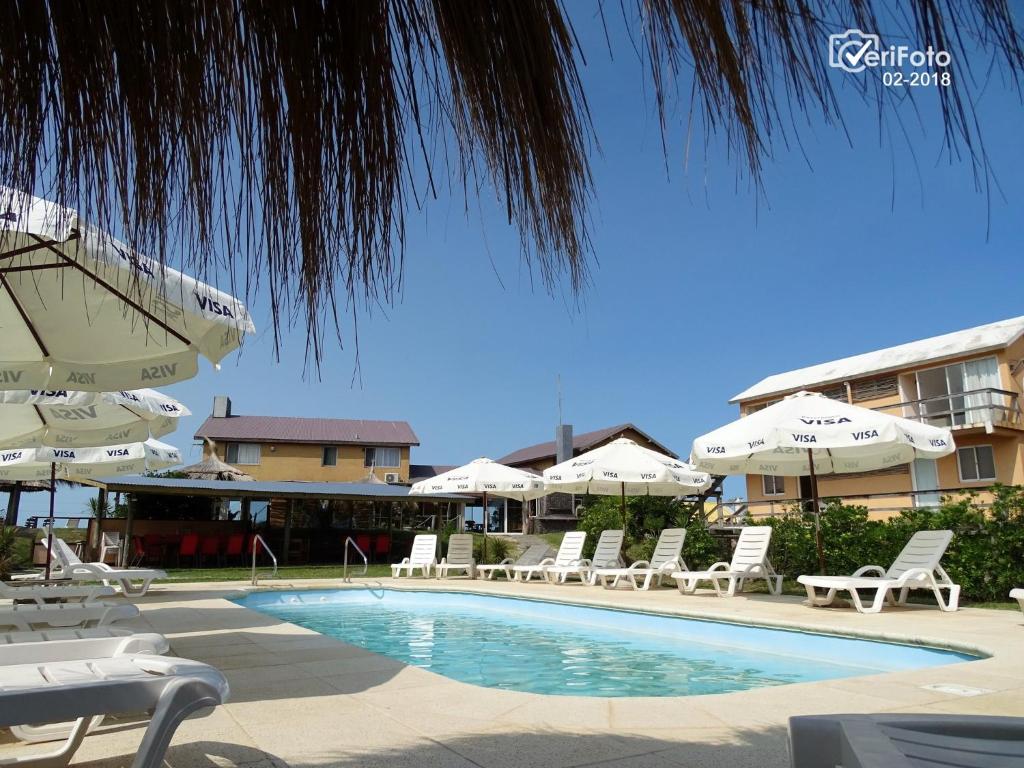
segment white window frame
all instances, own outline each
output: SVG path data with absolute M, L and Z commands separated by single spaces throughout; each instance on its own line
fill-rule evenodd
M 974 452 L 975 466 L 980 474 L 980 463 L 977 457 L 977 450 L 980 448 L 988 448 L 992 455 L 992 460 L 993 472 L 996 472 L 994 447 L 990 444 L 975 445 L 958 447 L 956 451 L 959 478 L 962 483 L 991 483 L 996 481 L 997 477 L 980 477 L 968 479 L 964 477 L 961 459 L 961 452 L 969 450 Z
M 957 367 L 961 368 L 961 376 L 965 376 L 967 364 L 987 360 L 995 360 L 997 380 L 993 388 L 1003 388 L 1002 373 L 997 355 L 983 355 L 954 363 L 931 366 L 915 370 L 913 374 L 918 393 L 917 398 L 921 398 L 921 390 L 919 374 L 937 370 L 943 370 L 946 381 L 946 394 L 938 397 L 946 397 L 951 413 L 947 414 L 951 427 L 971 426 L 966 420 L 967 413 L 992 407 L 984 404 L 980 405 L 968 406 L 965 397 L 962 393 L 949 393 L 949 375 L 946 371 L 950 368 Z M 958 397 L 965 401 L 962 408 L 954 410 L 952 400 Z M 962 424 L 955 424 L 954 414 L 962 414 L 965 420 Z M 919 414 L 919 418 L 927 424 L 927 415 Z M 921 405 L 916 407 L 920 411 Z
M 374 468 L 397 469 L 401 469 L 401 448 L 398 446 L 364 446 L 364 468 Z M 384 450 L 395 450 L 395 464 L 383 463 L 378 463 L 378 452 Z M 369 456 L 372 450 L 374 459 L 369 461 Z
M 762 489 L 762 494 L 765 496 L 785 496 L 785 477 L 783 476 L 761 475 Z M 766 478 L 774 478 L 774 480 L 782 480 L 782 490 L 767 491 Z M 773 482 L 773 488 L 778 487 L 777 483 Z
M 225 459 L 227 463 L 242 466 L 257 466 L 261 464 L 261 459 L 262 453 L 261 448 L 261 444 L 257 443 L 241 442 L 233 442 L 226 445 L 225 452 Z M 241 450 L 243 446 L 252 447 L 255 449 L 256 461 L 243 461 L 241 455 Z M 231 461 L 230 454 L 232 447 L 235 449 L 235 460 Z
M 338 446 L 334 445 L 325 445 L 321 447 L 321 466 L 326 467 L 336 467 L 338 460 Z M 329 463 L 326 460 L 328 451 L 333 451 L 333 461 Z

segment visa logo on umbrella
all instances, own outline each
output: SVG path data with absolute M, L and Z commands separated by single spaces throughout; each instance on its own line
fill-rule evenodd
M 850 423 L 852 419 L 845 417 L 800 417 L 800 421 L 808 425 L 831 425 L 845 423 Z

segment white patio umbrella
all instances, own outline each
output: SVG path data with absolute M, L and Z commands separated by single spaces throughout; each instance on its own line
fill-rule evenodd
M 488 495 L 526 501 L 546 495 L 545 482 L 540 476 L 498 463 L 488 458 L 478 458 L 470 463 L 413 484 L 409 495 L 452 494 L 482 494 L 484 515 L 482 552 L 486 555 L 486 541 L 487 527 L 486 520 Z
M 820 527 L 820 503 L 817 484 L 818 474 L 867 472 L 910 463 L 917 459 L 936 459 L 954 452 L 955 446 L 950 430 L 864 408 L 828 398 L 820 393 L 801 391 L 694 440 L 690 459 L 697 468 L 716 474 L 755 474 L 785 476 L 810 476 L 815 518 L 819 566 L 824 573 L 825 566 Z
M 129 442 L 141 443 L 150 438 L 167 434 L 176 428 L 180 417 L 190 415 L 190 411 L 178 401 L 154 390 L 142 390 L 111 392 L 85 392 L 65 390 L 17 390 L 0 392 L 0 451 L 12 456 L 8 461 L 17 461 L 16 452 L 34 448 L 48 449 L 50 486 L 48 544 L 51 539 L 55 502 L 57 463 L 77 459 L 79 449 L 108 449 L 113 452 L 108 458 L 130 459 L 130 451 L 118 456 L 115 450 Z M 82 455 L 95 459 L 102 458 L 102 454 L 88 453 Z M 50 558 L 48 546 L 46 576 L 49 576 Z
M 255 329 L 244 305 L 233 297 L 137 253 L 108 234 L 82 221 L 74 210 L 0 186 L 0 326 L 3 342 L 0 346 L 0 389 L 59 388 L 93 391 L 110 391 L 176 382 L 196 376 L 200 354 L 215 364 L 240 345 L 242 337 Z
M 65 449 L 61 448 L 28 448 L 0 451 L 0 482 L 20 480 L 49 480 L 52 471 L 56 473 L 57 478 L 72 481 L 84 481 L 99 477 L 141 473 L 163 469 L 178 465 L 182 461 L 180 451 L 175 447 L 154 439 L 111 446 Z
M 646 448 L 627 438 L 620 438 L 547 469 L 543 474 L 549 492 L 583 493 L 621 496 L 623 524 L 625 528 L 627 519 L 625 499 L 627 495 L 643 495 L 672 496 L 698 493 L 710 487 L 712 480 L 708 474 L 670 456 Z

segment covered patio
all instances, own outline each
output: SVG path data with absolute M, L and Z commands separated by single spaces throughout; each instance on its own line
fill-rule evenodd
M 121 562 L 170 567 L 240 565 L 252 559 L 254 535 L 261 535 L 281 564 L 334 563 L 343 561 L 346 539 L 350 536 L 371 562 L 389 562 L 404 555 L 415 531 L 440 529 L 447 521 L 462 518 L 467 497 L 454 495 L 410 496 L 407 486 L 367 483 L 224 481 L 134 476 L 94 480 L 102 494 L 127 494 L 126 516 L 90 519 L 87 538 L 91 556 L 99 556 L 104 534 L 114 534 L 121 543 Z

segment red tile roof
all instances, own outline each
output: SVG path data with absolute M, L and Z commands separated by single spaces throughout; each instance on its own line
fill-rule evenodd
M 645 432 L 631 423 L 622 424 L 585 433 L 574 435 L 573 442 L 574 452 L 583 452 L 619 436 L 628 430 L 632 430 L 643 436 L 657 449 L 671 456 L 676 457 L 674 453 Z M 555 458 L 556 452 L 554 440 L 519 449 L 497 460 L 500 463 L 512 466 L 548 458 Z
M 387 421 L 261 416 L 241 416 L 208 417 L 195 433 L 195 437 L 246 442 L 316 443 L 325 444 L 419 445 L 419 440 L 408 423 L 404 421 Z

